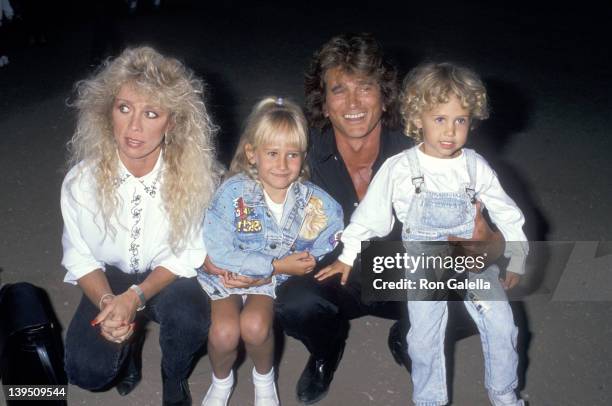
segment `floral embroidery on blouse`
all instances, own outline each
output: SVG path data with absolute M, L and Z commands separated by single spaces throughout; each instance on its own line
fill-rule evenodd
M 124 173 L 116 178 L 114 184 L 115 182 L 115 186 L 118 187 L 124 184 L 125 182 L 131 175 L 130 173 Z
M 136 187 L 134 190 L 132 198 L 130 202 L 131 206 L 130 211 L 133 223 L 130 229 L 130 237 L 129 252 L 130 254 L 129 265 L 131 272 L 136 273 L 140 271 L 140 253 L 139 251 L 140 245 L 139 241 L 142 233 L 141 222 L 143 208 L 142 203 L 143 196 Z M 147 185 L 144 180 L 136 178 L 142 186 L 145 193 L 152 198 L 155 198 L 162 171 L 159 169 L 155 178 L 150 185 Z M 119 187 L 126 182 L 132 175 L 129 173 L 125 173 L 116 179 Z
M 143 187 L 146 193 L 151 197 L 155 197 L 157 192 L 157 187 L 158 183 L 161 173 L 161 171 L 159 171 L 156 178 L 155 179 L 151 184 L 150 186 L 147 186 L 144 181 L 139 179 L 139 180 Z
M 141 233 L 140 223 L 141 217 L 142 207 L 139 207 L 142 201 L 142 197 L 135 191 L 131 201 L 132 207 L 130 211 L 134 222 L 130 231 L 130 236 L 131 240 L 129 249 L 130 255 L 130 260 L 129 265 L 132 272 L 137 273 L 139 270 L 140 259 L 139 258 L 139 249 L 140 245 L 137 243 Z

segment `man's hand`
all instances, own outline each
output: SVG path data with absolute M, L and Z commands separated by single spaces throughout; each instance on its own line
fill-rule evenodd
M 497 260 L 501 256 L 504 251 L 505 245 L 505 241 L 503 236 L 499 231 L 495 232 L 491 229 L 481 212 L 481 201 L 476 202 L 476 215 L 474 221 L 473 233 L 471 238 L 467 239 L 455 236 L 449 236 L 448 240 L 456 246 L 458 255 L 473 257 L 486 255 L 485 262 L 487 265 Z
M 520 279 L 520 275 L 512 272 L 507 271 L 505 276 L 505 280 L 500 278 L 500 281 L 504 289 L 507 290 L 511 289 L 517 285 L 519 283 Z
M 352 268 L 351 266 L 347 265 L 337 259 L 335 262 L 319 271 L 315 276 L 318 281 L 322 281 L 336 274 L 341 274 L 341 285 L 345 285 L 348 279 L 349 274 Z
M 316 264 L 315 258 L 308 252 L 297 252 L 280 259 L 273 260 L 274 274 L 299 275 L 303 275 L 312 271 Z

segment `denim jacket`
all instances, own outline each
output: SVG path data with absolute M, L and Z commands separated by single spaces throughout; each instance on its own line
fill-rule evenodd
M 266 278 L 271 276 L 273 271 L 272 261 L 286 256 L 294 252 L 308 251 L 318 260 L 333 250 L 338 243 L 343 226 L 343 214 L 341 206 L 323 190 L 310 182 L 294 182 L 289 188 L 283 210 L 283 215 L 279 225 L 268 209 L 261 184 L 243 174 L 238 174 L 225 181 L 217 191 L 207 211 L 203 229 L 204 239 L 207 251 L 213 263 L 219 267 L 251 278 Z M 228 289 L 223 287 L 218 278 L 200 271 L 198 277 L 203 287 L 212 298 L 225 297 L 230 294 L 258 293 L 274 296 L 274 286 L 288 279 L 288 275 L 273 275 L 271 284 L 245 289 Z

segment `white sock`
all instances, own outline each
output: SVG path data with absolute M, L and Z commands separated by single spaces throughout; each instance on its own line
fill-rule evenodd
M 265 374 L 259 374 L 253 367 L 252 375 L 255 391 L 255 406 L 276 406 L 280 405 L 276 389 L 274 378 L 274 368 L 271 368 L 269 372 Z
M 233 371 L 230 371 L 230 374 L 225 378 L 221 379 L 212 374 L 212 382 L 202 402 L 202 406 L 226 406 L 234 385 L 234 378 Z

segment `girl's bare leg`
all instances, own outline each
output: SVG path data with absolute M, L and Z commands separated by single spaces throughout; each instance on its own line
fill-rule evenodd
M 232 295 L 226 298 L 211 301 L 211 326 L 209 331 L 208 344 L 208 353 L 214 374 L 217 378 L 222 379 L 228 377 L 237 356 L 237 350 L 240 339 L 240 327 L 242 299 L 239 295 Z
M 265 295 L 249 295 L 240 316 L 240 333 L 245 345 L 248 354 L 253 361 L 257 372 L 261 374 L 265 374 L 272 370 L 273 364 L 274 336 L 273 335 L 273 298 Z

